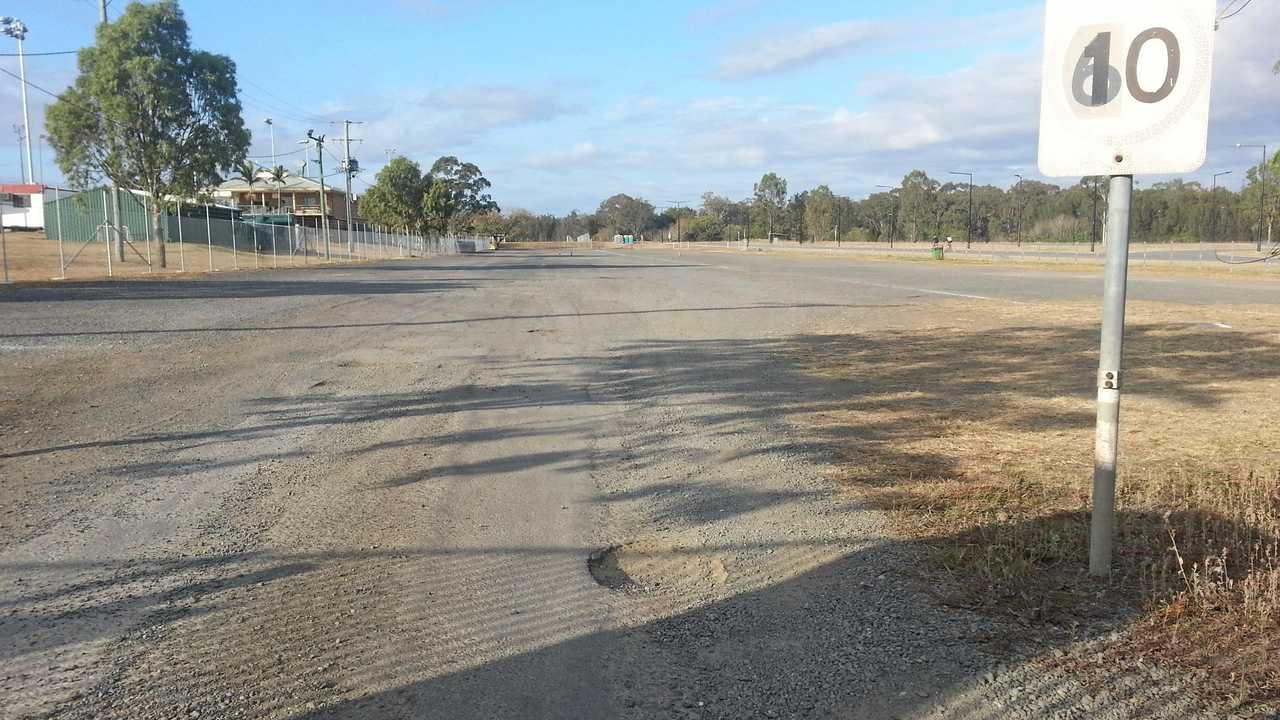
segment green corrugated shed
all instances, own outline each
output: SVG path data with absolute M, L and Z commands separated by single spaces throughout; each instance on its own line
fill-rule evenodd
M 181 217 L 181 238 L 186 243 L 211 243 L 220 247 L 248 249 L 256 243 L 260 250 L 270 247 L 273 226 L 258 227 L 238 220 L 240 212 L 226 207 L 184 204 L 177 212 L 165 212 L 165 221 L 168 242 L 179 241 L 179 213 Z M 50 240 L 63 240 L 69 242 L 86 242 L 103 238 L 101 229 L 108 217 L 112 217 L 110 189 L 96 188 L 47 201 L 45 205 L 46 235 Z M 128 237 L 135 242 L 145 241 L 149 234 L 147 214 L 151 202 L 148 198 L 123 190 L 119 192 L 121 223 L 127 230 Z M 281 240 L 280 230 L 273 230 Z
M 84 242 L 94 239 L 98 232 L 98 228 L 105 224 L 110 210 L 110 191 L 106 188 L 95 188 L 45 202 L 46 224 L 46 235 L 53 240 L 62 239 L 68 241 Z M 135 238 L 145 238 L 146 211 L 140 199 L 132 193 L 120 191 L 121 223 L 128 227 L 129 236 Z

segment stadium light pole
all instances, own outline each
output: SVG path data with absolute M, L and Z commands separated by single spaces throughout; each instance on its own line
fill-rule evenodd
M 26 152 L 25 165 L 25 182 L 29 184 L 34 182 L 34 175 L 32 161 L 31 132 L 29 118 L 27 92 L 27 82 L 25 72 L 25 58 L 23 43 L 28 31 L 27 26 L 21 21 L 14 17 L 4 16 L 0 18 L 0 32 L 9 37 L 14 38 L 17 42 L 20 82 L 21 103 L 23 116 L 24 138 Z
M 893 249 L 894 237 L 896 229 L 896 222 L 898 211 L 898 205 L 901 199 L 894 195 L 894 208 L 891 212 L 890 222 L 889 243 L 890 249 Z M 888 190 L 891 196 L 893 196 L 893 192 L 896 188 L 886 185 L 876 185 L 876 187 Z
M 949 171 L 950 174 L 968 177 L 968 192 L 969 198 L 968 215 L 968 219 L 966 231 L 966 249 L 971 248 L 972 221 L 973 219 L 973 173 L 966 171 Z
M 1211 213 L 1210 242 L 1216 240 L 1216 236 L 1218 225 L 1218 205 L 1216 191 L 1219 177 L 1232 174 L 1231 170 L 1216 172 L 1212 175 L 1211 208 Z
M 274 169 L 278 163 L 276 149 L 274 130 L 274 122 L 272 118 L 268 117 L 262 121 L 269 127 L 272 164 L 272 168 Z
M 1260 169 L 1260 186 L 1259 221 L 1257 244 L 1257 251 L 1261 252 L 1263 244 L 1263 236 L 1266 231 L 1265 224 L 1265 211 L 1267 195 L 1267 146 L 1263 144 L 1245 144 L 1237 143 L 1236 148 L 1241 149 L 1260 149 L 1262 154 L 1262 161 Z

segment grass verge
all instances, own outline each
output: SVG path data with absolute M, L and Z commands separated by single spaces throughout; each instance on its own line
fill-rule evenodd
M 1086 576 L 1097 333 L 1093 305 L 1018 306 L 951 302 L 938 307 L 917 327 L 851 332 L 846 328 L 824 329 L 827 342 L 812 345 L 805 369 L 845 388 L 848 399 L 807 419 L 838 450 L 838 479 L 891 514 L 896 531 L 927 548 L 929 574 L 944 601 L 1008 618 L 1019 633 L 1068 633 L 1125 616 L 1127 628 L 1105 657 L 1118 662 L 1142 658 L 1174 664 L 1205 678 L 1200 690 L 1243 711 L 1280 705 L 1280 476 L 1280 463 L 1270 436 L 1280 424 L 1280 314 L 1269 308 L 1192 307 L 1136 303 L 1130 309 L 1114 576 L 1106 583 Z

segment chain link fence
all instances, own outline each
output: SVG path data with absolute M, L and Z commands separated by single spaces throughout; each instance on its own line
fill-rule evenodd
M 55 190 L 45 206 L 45 232 L 7 232 L 5 258 L 8 279 L 16 281 L 109 278 L 178 273 L 274 269 L 337 262 L 348 262 L 446 255 L 479 251 L 489 245 L 483 239 L 451 237 L 428 238 L 360 222 L 340 227 L 335 221 L 308 226 L 241 219 L 235 211 L 224 206 L 187 204 L 161 214 L 166 233 L 165 267 L 160 267 L 160 245 L 150 224 L 150 198 L 121 190 L 117 196 L 107 187 L 73 194 Z

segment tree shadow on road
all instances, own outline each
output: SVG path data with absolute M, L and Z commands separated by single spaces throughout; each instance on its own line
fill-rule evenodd
M 130 645 L 135 654 L 98 689 L 64 708 L 61 717 L 103 716 L 115 712 L 166 717 L 193 707 L 216 707 L 227 716 L 333 718 L 654 718 L 835 717 L 886 718 L 928 715 L 966 720 L 1004 716 L 995 700 L 1018 700 L 1029 717 L 1090 707 L 1124 717 L 1190 717 L 1197 705 L 1171 674 L 1111 667 L 1105 674 L 1063 666 L 1056 650 L 1108 634 L 1123 617 L 1043 633 L 1030 655 L 1011 655 L 991 621 L 978 614 L 940 608 L 909 569 L 919 552 L 912 542 L 882 541 L 834 556 L 802 574 L 761 582 L 752 568 L 729 565 L 730 583 L 720 595 L 678 613 L 664 613 L 661 591 L 566 591 L 566 578 L 586 576 L 588 547 L 538 547 L 241 554 L 161 563 L 121 574 L 117 588 L 94 583 L 67 589 L 74 612 L 31 610 L 39 595 L 11 599 L 0 627 L 13 639 L 20 629 L 60 624 L 59 632 L 7 656 L 19 668 L 52 643 L 92 642 L 101 630 L 101 618 L 129 608 L 142 612 L 141 628 L 164 627 L 163 632 Z M 670 548 L 670 555 L 721 556 L 744 550 L 768 550 L 794 561 L 830 555 L 845 538 L 767 543 L 758 547 L 703 546 Z M 519 572 L 519 591 L 493 593 L 492 573 Z M 36 563 L 4 569 L 36 577 L 74 569 Z M 973 532 L 946 538 L 958 547 L 981 541 Z M 1162 518 L 1134 517 L 1124 523 L 1162 522 Z M 1187 522 L 1221 522 L 1222 518 L 1192 517 Z M 1034 528 L 1005 527 L 1005 532 L 1035 532 Z
M 264 584 L 241 596 L 208 598 L 220 612 L 204 612 L 180 632 L 191 673 L 170 678 L 125 676 L 111 702 L 168 708 L 174 697 L 227 702 L 251 716 L 366 717 L 759 717 L 771 710 L 782 716 L 889 717 L 924 713 L 948 697 L 947 718 L 999 718 L 978 687 L 995 659 L 1009 659 L 989 619 L 962 609 L 943 610 L 915 578 L 893 569 L 916 567 L 923 548 L 980 546 L 992 536 L 1045 537 L 1052 528 L 1082 528 L 1081 512 L 1042 518 L 995 518 L 978 528 L 913 542 L 884 540 L 846 553 L 844 543 L 864 543 L 861 537 L 771 547 L 797 561 L 834 553 L 836 558 L 668 617 L 646 618 L 641 597 L 604 594 L 581 605 L 555 603 L 564 577 L 583 579 L 588 548 L 486 548 L 447 556 L 413 551 L 318 557 L 319 569 Z M 917 444 L 920 438 L 947 438 L 958 421 L 1035 435 L 1087 431 L 1093 417 L 1078 406 L 1092 398 L 1097 330 L 1085 326 L 1022 324 L 992 332 L 952 328 L 630 343 L 600 354 L 524 361 L 491 360 L 503 381 L 491 388 L 456 386 L 434 391 L 354 396 L 264 397 L 249 412 L 259 420 L 236 429 L 140 438 L 126 442 L 216 442 L 314 425 L 344 425 L 465 412 L 482 414 L 581 404 L 585 382 L 595 403 L 620 410 L 642 403 L 687 408 L 689 421 L 722 442 L 724 450 L 704 451 L 708 462 L 784 452 L 823 465 L 835 459 L 866 470 L 857 479 L 889 489 L 912 476 L 973 482 L 964 462 L 942 445 Z M 1136 323 L 1129 328 L 1128 391 L 1211 412 L 1235 390 L 1222 377 L 1245 382 L 1280 378 L 1280 345 L 1271 334 L 1182 323 Z M 1045 671 L 1010 677 L 1041 716 L 1091 696 L 1106 706 L 1132 701 L 1130 717 L 1191 714 L 1182 688 L 1147 682 L 1107 690 Z M 498 455 L 490 465 L 445 467 L 437 480 L 463 482 L 507 472 L 626 462 L 638 468 L 667 459 L 682 437 L 679 428 L 637 428 L 633 444 L 597 457 L 549 452 Z M 1075 639 L 1093 639 L 1125 619 L 1106 614 L 1084 584 L 1055 595 L 1056 606 L 1029 621 L 1050 625 L 1041 657 Z M 733 485 L 694 480 L 654 483 L 631 493 L 695 525 L 732 500 Z M 513 433 L 531 437 L 591 428 L 572 424 L 553 428 L 493 428 L 487 434 L 420 437 L 420 444 L 484 442 Z M 1120 526 L 1182 524 L 1231 527 L 1231 519 L 1190 511 L 1181 515 L 1121 514 Z M 522 610 L 531 598 L 514 591 L 478 597 L 497 571 L 538 581 L 537 613 Z M 381 620 L 349 612 L 368 592 L 388 593 L 399 615 Z M 307 681 L 286 686 L 290 673 L 267 672 L 277 655 L 306 658 Z M 238 574 L 259 563 L 294 567 L 300 558 L 262 555 L 227 563 Z M 259 670 L 257 694 L 240 698 L 245 676 L 222 672 L 237 661 Z M 742 507 L 790 501 L 743 488 Z M 234 623 L 231 616 L 272 618 L 269 629 Z M 103 626 L 88 622 L 67 632 L 92 640 Z M 1079 559 L 1057 576 L 1080 577 Z M 711 541 L 683 552 L 717 553 Z M 306 623 L 278 609 L 287 605 L 306 615 Z M 788 422 L 814 418 L 800 431 Z

